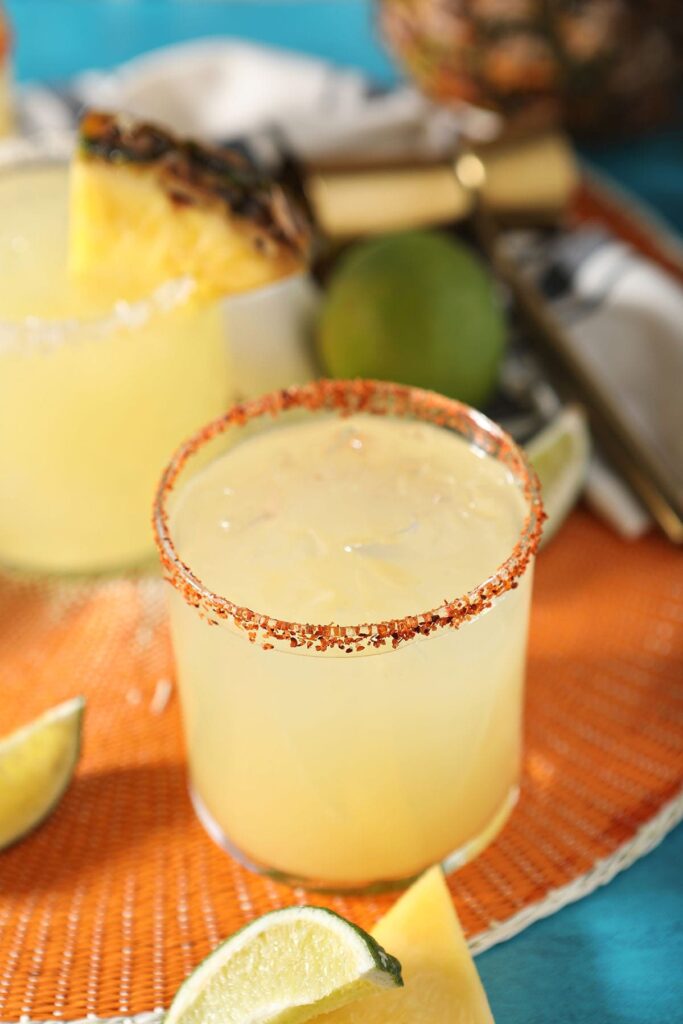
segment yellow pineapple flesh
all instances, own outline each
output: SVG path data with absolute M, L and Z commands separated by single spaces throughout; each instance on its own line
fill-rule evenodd
M 399 900 L 371 933 L 380 944 L 400 961 L 405 987 L 364 998 L 339 1010 L 318 1017 L 310 1024 L 493 1024 L 493 1019 L 484 990 L 468 948 L 441 870 L 435 867 L 422 876 Z
M 200 295 L 206 297 L 223 296 L 257 288 L 302 270 L 307 259 L 310 236 L 300 211 L 279 185 L 263 177 L 234 152 L 178 139 L 165 130 L 121 116 L 91 113 L 84 117 L 71 171 L 69 264 L 71 273 L 78 276 L 124 278 L 129 275 L 150 289 L 170 279 L 192 277 Z

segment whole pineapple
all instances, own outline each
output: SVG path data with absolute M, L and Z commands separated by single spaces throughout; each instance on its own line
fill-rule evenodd
M 498 111 L 512 122 L 543 123 L 561 121 L 580 133 L 603 133 L 647 127 L 667 113 L 673 104 L 683 65 L 683 12 L 680 0 L 379 0 L 380 26 L 386 41 L 406 70 L 424 92 L 438 102 L 451 104 L 463 101 Z

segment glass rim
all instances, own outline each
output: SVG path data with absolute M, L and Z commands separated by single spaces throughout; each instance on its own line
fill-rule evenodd
M 545 516 L 538 477 L 523 451 L 502 428 L 478 411 L 454 399 L 416 387 L 372 380 L 321 380 L 288 388 L 236 405 L 197 431 L 176 450 L 160 479 L 153 505 L 152 526 L 165 580 L 212 626 L 230 622 L 252 642 L 259 642 L 266 651 L 282 644 L 291 650 L 356 653 L 368 648 L 394 648 L 419 636 L 427 637 L 444 628 L 456 628 L 490 608 L 494 600 L 517 587 L 538 548 Z M 188 462 L 209 443 L 231 429 L 265 416 L 272 418 L 297 408 L 312 412 L 333 412 L 343 416 L 359 412 L 398 417 L 408 415 L 443 428 L 465 433 L 469 441 L 508 466 L 527 501 L 528 510 L 512 552 L 491 575 L 471 590 L 434 608 L 399 618 L 355 625 L 301 623 L 277 618 L 254 611 L 210 590 L 180 557 L 173 541 L 167 504 L 177 481 Z
M 0 319 L 0 351 L 50 350 L 81 341 L 95 342 L 106 339 L 121 331 L 133 333 L 144 329 L 159 316 L 164 316 L 176 310 L 186 308 L 197 288 L 191 277 L 182 277 L 164 282 L 153 289 L 143 298 L 131 301 L 117 300 L 103 313 L 90 316 L 44 318 L 36 316 L 27 316 L 16 320 Z
M 119 331 L 135 332 L 145 327 L 155 318 L 186 306 L 197 289 L 192 277 L 185 276 L 167 280 L 152 288 L 140 298 L 128 301 L 123 299 L 115 301 L 103 312 L 85 316 L 42 317 L 29 315 L 10 320 L 0 314 L 0 351 L 12 350 L 53 349 L 63 345 L 82 340 L 94 341 L 106 338 Z M 59 129 L 35 135 L 12 137 L 0 141 L 0 178 L 7 173 L 33 167 L 62 165 L 67 166 L 74 146 L 76 136 L 74 132 Z

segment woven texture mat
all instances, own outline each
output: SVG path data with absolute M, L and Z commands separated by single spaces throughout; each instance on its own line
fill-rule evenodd
M 148 579 L 46 589 L 6 582 L 0 588 L 0 720 L 3 733 L 54 703 L 80 692 L 88 697 L 84 753 L 74 782 L 57 811 L 39 831 L 0 857 L 0 1019 L 127 1015 L 166 1006 L 181 980 L 221 938 L 259 913 L 306 898 L 304 894 L 250 874 L 213 845 L 196 822 L 187 796 L 177 700 L 169 686 L 172 673 L 161 582 Z M 581 510 L 539 559 L 532 625 L 522 800 L 497 842 L 449 883 L 466 931 L 480 949 L 596 886 L 654 844 L 679 816 L 683 742 L 683 579 L 679 554 L 656 535 L 632 547 L 622 543 Z M 315 898 L 369 927 L 394 898 Z

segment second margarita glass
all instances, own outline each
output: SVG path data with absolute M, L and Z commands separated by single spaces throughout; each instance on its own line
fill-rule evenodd
M 156 539 L 171 592 L 171 618 L 194 802 L 201 819 L 214 838 L 255 869 L 313 887 L 360 889 L 404 882 L 437 861 L 451 869 L 473 858 L 501 829 L 516 799 L 520 761 L 522 700 L 532 568 L 543 516 L 537 480 L 520 450 L 497 426 L 475 411 L 441 396 L 393 384 L 325 381 L 277 393 L 236 408 L 201 431 L 176 454 L 163 477 L 155 507 Z M 427 611 L 414 605 L 419 587 L 406 583 L 402 617 L 367 623 L 362 588 L 375 571 L 389 578 L 399 601 L 414 538 L 426 537 L 433 568 L 453 550 L 448 530 L 459 530 L 457 509 L 440 505 L 441 545 L 432 545 L 428 517 L 432 501 L 430 461 L 443 484 L 436 499 L 468 491 L 469 552 L 477 556 L 479 528 L 505 556 L 476 585 Z M 427 457 L 412 464 L 387 514 L 419 508 L 425 522 L 409 523 L 398 545 L 389 539 L 343 543 L 358 573 L 358 625 L 296 622 L 273 617 L 313 572 L 313 599 L 322 603 L 337 589 L 332 567 L 353 564 L 329 558 L 328 546 L 364 522 L 369 496 L 352 484 L 335 493 L 335 474 L 348 474 L 352 451 L 364 447 L 372 454 L 371 478 L 391 480 L 409 461 L 410 446 Z M 262 613 L 208 587 L 192 558 L 213 573 L 223 556 L 219 534 L 241 523 L 258 532 L 254 555 L 246 532 L 233 551 L 248 562 L 230 562 L 239 579 L 262 587 L 270 606 Z M 254 483 L 233 487 L 245 473 Z M 477 478 L 471 490 L 463 466 Z
M 80 573 L 124 568 L 149 559 L 153 553 L 148 512 L 160 466 L 172 446 L 226 406 L 231 391 L 220 311 L 216 303 L 195 304 L 190 280 L 169 281 L 149 294 L 122 294 L 114 280 L 91 289 L 69 279 L 67 272 L 69 141 L 47 144 L 28 141 L 6 144 L 0 155 L 0 565 L 33 572 Z

